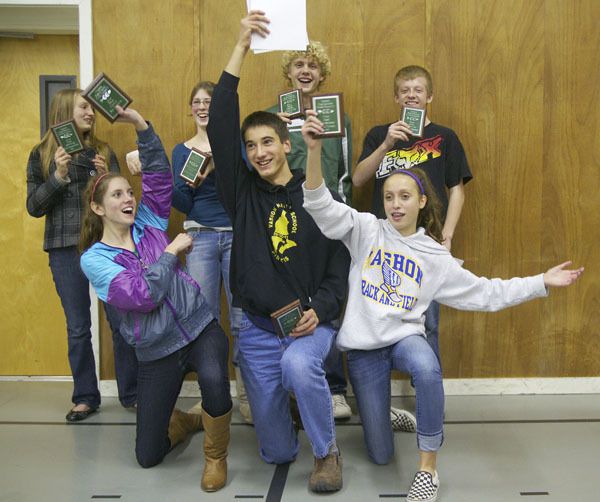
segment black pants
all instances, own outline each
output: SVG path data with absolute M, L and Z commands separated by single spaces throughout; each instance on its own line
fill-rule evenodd
M 193 342 L 174 353 L 159 360 L 139 362 L 137 401 L 136 456 L 140 466 L 151 467 L 161 462 L 171 447 L 168 435 L 169 420 L 186 374 L 196 370 L 203 401 L 203 409 L 214 418 L 229 412 L 232 406 L 229 383 L 228 366 L 228 356 L 229 342 L 224 332 L 216 321 L 212 321 Z

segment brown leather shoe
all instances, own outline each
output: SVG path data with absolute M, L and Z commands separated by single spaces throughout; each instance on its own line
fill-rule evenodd
M 320 459 L 315 457 L 314 463 L 314 467 L 309 480 L 309 487 L 312 492 L 333 492 L 342 489 L 342 457 L 337 453 L 330 453 L 324 458 Z
M 189 434 L 198 431 L 203 430 L 202 418 L 201 415 L 186 413 L 176 408 L 175 408 L 171 414 L 168 430 L 168 436 L 172 447 L 184 441 Z

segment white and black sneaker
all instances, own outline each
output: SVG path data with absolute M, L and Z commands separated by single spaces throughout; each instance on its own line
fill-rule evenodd
M 405 410 L 392 407 L 390 409 L 390 414 L 392 426 L 393 431 L 406 432 L 412 433 L 416 432 L 416 418 L 409 412 Z
M 407 502 L 433 502 L 437 500 L 438 492 L 440 483 L 437 471 L 432 475 L 431 473 L 424 471 L 417 471 L 406 499 Z

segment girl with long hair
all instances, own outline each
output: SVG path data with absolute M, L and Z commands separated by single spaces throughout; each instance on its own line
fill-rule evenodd
M 45 134 L 39 144 L 34 147 L 29 157 L 27 168 L 27 209 L 30 215 L 36 217 L 45 217 L 45 227 L 43 247 L 48 254 L 51 272 L 66 317 L 68 340 L 68 356 L 74 383 L 72 399 L 74 406 L 65 417 L 68 422 L 83 420 L 98 409 L 101 400 L 97 380 L 94 355 L 91 342 L 91 323 L 89 285 L 79 266 L 79 254 L 77 249 L 83 208 L 82 195 L 88 181 L 109 171 L 118 172 L 119 166 L 115 155 L 107 144 L 95 136 L 95 114 L 89 103 L 82 97 L 80 89 L 66 89 L 58 92 L 51 101 L 50 116 L 50 125 L 73 119 L 85 146 L 84 151 L 70 156 L 56 141 L 50 128 Z M 120 401 L 124 407 L 133 407 L 136 401 L 137 362 L 134 351 L 125 343 L 119 332 L 120 317 L 116 311 L 105 305 L 105 309 L 113 334 L 116 373 Z
M 117 308 L 122 316 L 121 331 L 127 342 L 134 347 L 139 363 L 136 438 L 136 457 L 141 466 L 150 467 L 161 462 L 167 453 L 190 433 L 204 428 L 205 465 L 201 485 L 205 491 L 215 491 L 225 486 L 227 474 L 227 453 L 232 404 L 229 390 L 228 369 L 228 339 L 215 318 L 197 283 L 179 263 L 178 257 L 190 250 L 193 239 L 185 233 L 178 234 L 170 243 L 167 233 L 173 187 L 171 169 L 162 144 L 152 127 L 135 110 L 118 108 L 120 121 L 133 124 L 137 130 L 142 176 L 142 198 L 138 206 L 128 179 L 115 173 L 107 173 L 90 182 L 86 192 L 86 211 L 81 234 L 81 267 L 102 300 Z M 184 413 L 174 408 L 186 373 L 196 371 L 203 399 L 201 414 Z
M 242 311 L 232 305 L 232 295 L 229 280 L 230 260 L 233 235 L 231 222 L 217 194 L 213 160 L 210 161 L 205 172 L 199 175 L 195 183 L 191 183 L 181 178 L 180 174 L 192 148 L 209 153 L 211 149 L 206 129 L 209 121 L 210 104 L 215 84 L 210 81 L 201 81 L 195 85 L 191 92 L 189 100 L 190 111 L 196 127 L 196 134 L 186 141 L 175 146 L 172 153 L 174 180 L 174 188 L 172 206 L 187 216 L 182 226 L 193 240 L 192 251 L 186 256 L 186 266 L 193 278 L 202 284 L 203 292 L 217 320 L 220 320 L 221 292 L 221 285 L 223 285 L 227 301 L 233 346 L 233 355 L 232 359 L 236 376 L 236 387 L 240 413 L 247 423 L 252 423 L 251 413 L 238 363 L 238 334 Z
M 352 258 L 349 277 L 349 294 L 345 317 L 337 339 L 338 346 L 348 353 L 348 369 L 362 422 L 365 441 L 370 459 L 377 464 L 388 464 L 394 453 L 394 441 L 389 417 L 390 401 L 390 376 L 393 368 L 408 373 L 413 380 L 416 394 L 417 440 L 420 456 L 419 467 L 407 496 L 409 502 L 436 501 L 438 492 L 437 453 L 443 442 L 444 393 L 439 360 L 425 338 L 424 313 L 432 300 L 462 310 L 495 311 L 548 295 L 547 287 L 562 287 L 574 283 L 584 269 L 566 270 L 570 262 L 566 262 L 535 276 L 505 280 L 478 277 L 461 267 L 444 245 L 435 193 L 424 172 L 418 168 L 394 171 L 383 184 L 383 200 L 386 218 L 381 220 L 369 213 L 361 213 L 334 200 L 324 186 L 320 163 L 321 142 L 312 136 L 323 132 L 323 126 L 310 109 L 302 132 L 308 149 L 306 182 L 304 186 L 304 206 L 327 237 L 342 241 L 349 250 Z

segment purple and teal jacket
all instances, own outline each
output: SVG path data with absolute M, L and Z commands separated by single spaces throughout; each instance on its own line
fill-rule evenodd
M 94 287 L 99 298 L 119 309 L 122 319 L 120 330 L 127 342 L 135 347 L 138 360 L 147 361 L 159 359 L 175 352 L 193 341 L 214 318 L 201 292 L 199 286 L 180 264 L 176 256 L 164 251 L 170 240 L 166 232 L 170 212 L 173 182 L 170 165 L 161 142 L 151 126 L 145 131 L 138 132 L 138 144 L 142 166 L 142 196 L 131 232 L 136 249 L 136 253 L 97 242 L 81 255 L 81 268 Z

